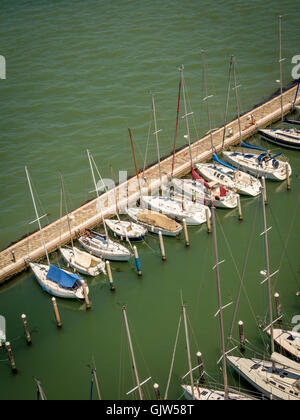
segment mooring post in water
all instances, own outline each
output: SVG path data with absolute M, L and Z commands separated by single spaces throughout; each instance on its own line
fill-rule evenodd
M 53 307 L 54 311 L 57 324 L 57 327 L 60 328 L 62 327 L 62 325 L 59 312 L 55 297 L 53 297 L 52 300 Z
M 281 314 L 281 308 L 280 299 L 280 295 L 277 293 L 275 293 L 274 296 L 275 299 L 276 313 L 277 318 L 280 318 Z M 276 321 L 279 323 L 280 323 L 280 320 Z
M 133 247 L 134 251 L 135 261 L 138 274 L 140 277 L 142 274 L 142 273 L 140 261 L 138 253 L 136 246 Z
M 10 342 L 6 342 L 5 344 L 8 354 L 11 365 L 11 368 L 14 374 L 15 372 L 16 374 L 17 370 L 16 365 L 14 359 L 11 347 Z
M 31 343 L 31 338 L 28 326 L 27 319 L 26 315 L 24 314 L 22 314 L 21 317 L 22 318 L 25 332 L 26 339 L 28 344 L 30 345 Z
M 202 354 L 201 352 L 197 352 L 196 356 L 197 356 L 198 367 L 199 371 L 200 379 L 201 382 L 204 381 L 204 367 L 203 363 Z
M 85 281 L 82 285 L 83 289 L 84 296 L 86 307 L 87 310 L 91 309 L 91 305 L 89 299 L 87 289 L 87 285 Z
M 205 210 L 206 214 L 207 230 L 208 233 L 211 233 L 211 226 L 210 213 L 209 208 L 206 208 Z
M 154 389 L 156 397 L 157 400 L 161 400 L 160 389 L 159 391 L 159 386 L 156 382 L 154 385 Z
M 243 353 L 245 350 L 245 340 L 244 329 L 244 325 L 243 321 L 239 321 L 238 325 L 239 327 L 240 346 L 240 349 Z
M 106 261 L 107 272 L 108 274 L 109 282 L 111 291 L 115 291 L 115 287 L 114 284 L 111 270 L 110 263 L 109 261 Z
M 183 218 L 183 223 L 184 231 L 185 241 L 186 247 L 189 247 L 190 245 L 188 232 L 186 220 L 184 219 Z
M 264 197 L 264 203 L 267 204 L 267 195 L 266 184 L 265 177 L 262 177 L 262 182 Z
M 290 164 L 286 163 L 286 170 L 287 186 L 287 190 L 291 190 L 291 185 L 290 176 L 289 165 Z
M 242 221 L 243 219 L 242 208 L 241 203 L 241 199 L 239 193 L 238 195 L 238 199 L 237 197 L 238 203 L 238 208 L 239 220 Z
M 164 244 L 162 233 L 163 232 L 159 231 L 159 237 L 160 247 L 162 260 L 165 261 L 166 259 L 165 249 Z

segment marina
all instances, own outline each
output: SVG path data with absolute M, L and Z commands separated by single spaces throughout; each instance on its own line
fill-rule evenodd
M 32 83 L 25 73 L 21 84 L 29 97 L 13 112 L 14 122 L 8 117 L 13 95 L 22 93 L 15 80 L 21 74 L 12 52 L 8 55 L 9 79 L 0 81 L 7 104 L 3 104 L 2 212 L 0 266 L 0 399 L 77 400 L 127 400 L 134 408 L 138 400 L 178 401 L 182 408 L 188 399 L 196 410 L 197 400 L 300 400 L 299 333 L 299 244 L 300 158 L 298 150 L 274 143 L 262 136 L 263 130 L 297 133 L 298 109 L 300 105 L 299 80 L 291 80 L 289 62 L 281 58 L 296 49 L 294 38 L 287 40 L 295 21 L 293 16 L 282 21 L 279 16 L 280 51 L 269 50 L 277 36 L 275 23 L 281 11 L 274 6 L 275 17 L 264 18 L 265 43 L 261 51 L 249 48 L 249 57 L 243 54 L 243 36 L 230 38 L 230 48 L 224 52 L 214 42 L 206 22 L 219 11 L 210 4 L 202 19 L 204 41 L 196 53 L 186 47 L 198 30 L 195 19 L 182 20 L 180 16 L 193 17 L 199 8 L 194 4 L 187 11 L 175 0 L 172 11 L 163 5 L 146 5 L 149 16 L 141 21 L 128 12 L 133 4 L 108 6 L 88 0 L 91 11 L 80 5 L 73 9 L 65 3 L 55 6 L 43 4 L 38 11 L 28 5 L 33 21 L 39 15 L 49 36 L 34 43 L 25 31 L 22 39 L 32 46 L 33 72 L 42 78 Z M 44 72 L 55 56 L 40 45 L 51 45 L 56 34 L 67 42 L 56 51 L 61 68 L 56 82 L 50 89 L 51 72 Z M 258 25 L 266 6 L 259 4 L 260 14 L 249 4 L 247 18 L 250 38 L 257 41 L 261 34 Z M 223 21 L 224 38 L 238 27 L 237 15 L 245 26 L 244 11 L 239 9 L 228 27 Z M 82 56 L 77 69 L 83 72 L 73 85 L 75 45 Z M 118 25 L 129 45 L 113 30 L 120 10 L 124 11 L 121 21 L 130 25 Z M 177 38 L 172 23 L 179 19 L 184 29 Z M 170 30 L 169 37 L 163 24 L 159 34 L 151 12 Z M 33 113 L 22 125 L 23 139 L 18 118 Z M 90 53 L 104 35 L 99 52 Z M 215 55 L 203 48 L 210 41 Z M 164 60 L 154 64 L 156 50 Z M 135 6 L 140 19 L 147 12 Z M 37 22 L 30 33 L 40 34 Z M 4 7 L 13 23 L 12 10 Z M 120 48 L 118 57 L 113 56 L 118 44 Z M 55 109 L 50 103 L 57 94 Z M 246 67 L 253 60 L 256 68 Z M 55 24 L 58 10 L 61 20 Z M 230 60 L 229 77 L 226 68 Z

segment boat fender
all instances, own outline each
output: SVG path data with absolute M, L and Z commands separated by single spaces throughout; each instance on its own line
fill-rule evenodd
M 220 197 L 219 196 L 215 196 L 215 199 L 218 201 L 220 201 Z
M 277 169 L 278 169 L 279 165 L 279 162 L 278 161 L 274 159 L 272 162 L 274 168 Z

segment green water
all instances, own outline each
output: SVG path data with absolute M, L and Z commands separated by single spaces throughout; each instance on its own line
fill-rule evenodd
M 195 119 L 192 135 L 194 140 L 208 130 L 206 112 L 202 102 L 203 92 L 200 49 L 206 49 L 209 94 L 213 94 L 213 127 L 223 123 L 229 60 L 232 53 L 237 59 L 241 107 L 245 111 L 277 90 L 278 68 L 277 15 L 283 14 L 284 83 L 291 81 L 291 58 L 299 53 L 299 5 L 291 0 L 281 1 L 158 1 L 31 1 L 1 0 L 0 54 L 6 58 L 6 80 L 0 80 L 1 96 L 0 112 L 1 130 L 1 187 L 0 192 L 1 230 L 0 247 L 4 247 L 34 229 L 27 223 L 35 218 L 23 166 L 28 165 L 40 200 L 50 222 L 60 216 L 60 197 L 59 170 L 64 174 L 70 208 L 75 208 L 92 197 L 92 184 L 85 148 L 91 149 L 103 177 L 110 177 L 109 163 L 116 170 L 133 170 L 127 127 L 133 130 L 139 166 L 143 166 L 151 108 L 151 92 L 155 92 L 161 154 L 170 153 L 174 135 L 179 74 L 177 68 L 183 63 L 185 67 L 185 78 Z M 89 399 L 90 373 L 87 365 L 95 361 L 104 399 L 124 399 L 134 383 L 122 318 L 122 306 L 126 305 L 141 379 L 152 377 L 160 386 L 163 395 L 166 386 L 182 300 L 186 303 L 189 318 L 192 354 L 202 351 L 206 370 L 220 382 L 220 373 L 216 363 L 219 358 L 218 322 L 214 317 L 217 307 L 212 240 L 203 227 L 189 229 L 191 248 L 186 250 L 183 239 L 165 239 L 167 261 L 162 263 L 157 238 L 149 237 L 146 244 L 138 244 L 144 276 L 138 278 L 133 264 L 112 263 L 116 292 L 112 294 L 104 277 L 89 280 L 92 311 L 86 312 L 82 303 L 58 300 L 64 328 L 57 332 L 49 296 L 44 294 L 31 273 L 23 273 L 0 289 L 0 313 L 6 317 L 8 338 L 12 344 L 19 374 L 12 376 L 4 351 L 0 350 L 0 399 L 35 399 L 34 377 L 40 379 L 48 399 Z M 299 312 L 299 302 L 294 294 L 299 289 L 299 192 L 300 158 L 297 153 L 286 151 L 293 168 L 292 191 L 287 192 L 285 183 L 268 183 L 268 224 L 273 226 L 270 236 L 271 270 L 281 269 L 274 281 L 274 289 L 280 293 L 286 324 Z M 243 199 L 244 222 L 239 222 L 236 211 L 217 211 L 220 260 L 225 260 L 221 267 L 223 304 L 235 299 L 239 283 L 236 267 L 241 272 L 258 203 L 257 199 Z M 266 290 L 260 284 L 260 271 L 264 266 L 261 212 L 259 207 L 247 269 L 246 283 L 237 317 L 244 320 L 247 337 L 252 346 L 263 352 L 263 342 L 259 337 L 256 322 L 266 316 Z M 188 371 L 183 331 L 181 330 L 169 395 L 173 400 L 182 396 L 178 378 Z M 23 336 L 21 313 L 26 313 L 32 333 L 33 346 L 28 349 Z M 148 154 L 148 164 L 156 159 L 155 142 L 152 138 Z M 151 381 L 145 388 L 145 397 L 154 397 Z M 226 310 L 225 321 L 228 330 L 232 314 L 232 307 Z M 181 126 L 177 146 L 185 144 Z M 234 117 L 233 97 L 229 116 Z M 230 383 L 239 381 L 230 372 Z M 53 261 L 60 262 L 58 255 L 52 255 Z

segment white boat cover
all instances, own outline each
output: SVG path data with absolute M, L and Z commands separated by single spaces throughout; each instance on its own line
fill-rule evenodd
M 78 264 L 87 269 L 91 267 L 92 260 L 92 256 L 89 254 L 85 252 L 83 252 L 76 248 L 74 248 L 75 259 Z
M 300 364 L 280 354 L 276 352 L 274 352 L 271 357 L 271 360 L 276 363 L 286 367 L 298 371 L 300 376 Z

